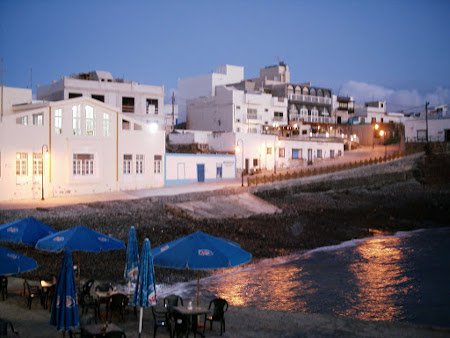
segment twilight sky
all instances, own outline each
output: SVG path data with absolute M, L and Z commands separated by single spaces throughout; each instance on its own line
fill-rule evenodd
M 290 66 L 291 82 L 306 82 L 333 89 L 334 93 L 353 95 L 360 104 L 363 100 L 387 99 L 389 110 L 396 111 L 422 105 L 428 100 L 433 104 L 450 103 L 450 0 L 344 0 L 338 1 L 312 0 L 229 0 L 223 1 L 163 0 L 80 0 L 74 1 L 52 0 L 0 0 L 0 56 L 3 61 L 3 83 L 10 86 L 29 87 L 31 67 L 33 89 L 40 84 L 46 84 L 65 75 L 97 69 L 111 71 L 115 77 L 124 77 L 144 84 L 164 85 L 167 97 L 176 86 L 178 78 L 207 74 L 221 64 L 232 64 L 245 66 L 245 77 L 255 77 L 261 67 L 284 61 Z

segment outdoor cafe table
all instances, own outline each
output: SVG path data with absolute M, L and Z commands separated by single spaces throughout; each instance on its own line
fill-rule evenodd
M 82 326 L 81 331 L 81 337 L 84 338 L 90 338 L 105 337 L 107 333 L 112 332 L 120 332 L 124 333 L 123 329 L 122 329 L 116 325 L 111 323 L 106 326 L 103 324 L 94 324 L 90 325 Z
M 197 333 L 201 335 L 200 336 L 204 337 L 203 333 L 199 332 L 198 329 L 198 316 L 203 315 L 207 315 L 210 311 L 207 307 L 197 306 L 187 307 L 189 306 L 175 306 L 174 305 L 173 310 L 187 317 L 190 321 L 190 325 L 191 329 L 194 334 L 195 337 Z

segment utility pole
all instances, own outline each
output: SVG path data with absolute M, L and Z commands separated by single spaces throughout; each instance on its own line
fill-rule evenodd
M 174 92 L 172 92 L 172 132 L 174 129 L 175 123 L 174 119 L 175 121 L 174 114 L 174 109 L 175 99 Z
M 426 102 L 425 107 L 425 111 L 426 115 L 425 113 L 426 125 L 426 140 L 427 144 L 429 142 L 428 129 L 428 110 L 429 102 Z

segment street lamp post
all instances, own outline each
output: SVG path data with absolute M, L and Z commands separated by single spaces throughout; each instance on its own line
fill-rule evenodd
M 382 137 L 384 146 L 384 159 L 386 162 L 387 156 L 387 151 L 385 139 L 385 132 L 384 130 L 380 130 L 379 135 Z
M 375 135 L 379 128 L 379 125 L 376 123 L 375 122 L 374 128 L 374 132 L 372 134 L 372 149 L 374 149 L 374 141 Z
M 46 153 L 47 151 L 48 153 L 48 146 L 45 144 L 43 144 L 41 150 L 41 160 L 42 164 L 41 177 L 41 200 L 44 200 L 44 169 L 45 165 L 44 156 L 44 148 Z
M 241 153 L 241 187 L 245 186 L 244 185 L 244 143 L 242 139 L 238 139 L 237 142 L 236 150 L 239 151 L 240 149 Z M 241 145 L 242 149 L 239 148 L 239 143 L 241 143 Z

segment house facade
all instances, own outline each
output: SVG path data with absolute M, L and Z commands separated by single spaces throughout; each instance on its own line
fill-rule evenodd
M 13 106 L 14 113 L 4 118 L 0 126 L 0 200 L 29 199 L 40 199 L 42 194 L 46 197 L 68 196 L 164 186 L 164 172 L 165 132 L 144 124 L 129 115 L 118 112 L 116 108 L 91 98 L 80 97 L 73 99 Z
M 187 128 L 189 129 L 219 132 L 229 132 L 257 134 L 265 133 L 277 126 L 287 125 L 287 99 L 274 97 L 270 94 L 265 93 L 257 90 L 240 87 L 234 85 L 216 87 L 215 96 L 197 98 L 188 101 L 187 112 Z
M 165 129 L 164 98 L 164 90 L 163 86 L 144 85 L 133 81 L 119 78 L 114 78 L 110 72 L 102 71 L 91 71 L 93 72 L 80 73 L 65 77 L 50 84 L 37 87 L 37 99 L 42 100 L 53 101 L 64 100 L 79 97 L 89 97 L 105 103 L 116 108 L 119 112 L 140 120 L 144 123 L 157 123 L 160 129 Z

